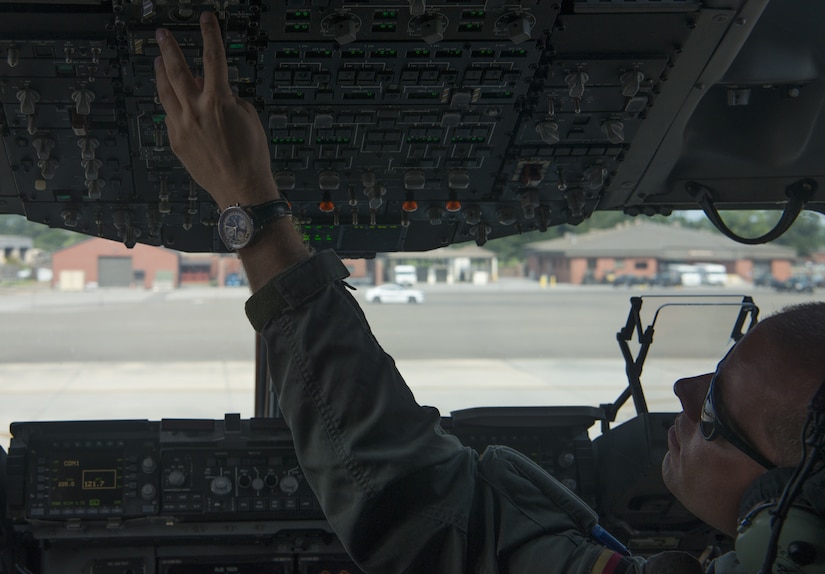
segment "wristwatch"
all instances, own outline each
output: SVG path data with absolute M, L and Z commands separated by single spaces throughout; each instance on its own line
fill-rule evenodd
M 277 199 L 259 205 L 241 206 L 237 204 L 226 208 L 220 214 L 218 222 L 218 234 L 227 248 L 232 251 L 241 249 L 251 244 L 260 230 L 266 225 L 284 217 L 293 215 L 289 204 L 285 199 Z

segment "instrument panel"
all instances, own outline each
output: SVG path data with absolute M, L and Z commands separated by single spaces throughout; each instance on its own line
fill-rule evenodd
M 272 172 L 309 244 L 350 257 L 397 251 L 422 251 L 465 241 L 483 245 L 490 239 L 582 221 L 599 209 L 622 210 L 631 215 L 664 214 L 697 206 L 696 188 L 709 190 L 718 206 L 782 208 L 786 189 L 802 180 L 817 182 L 820 136 L 808 137 L 793 161 L 767 158 L 771 150 L 742 145 L 696 163 L 707 138 L 719 149 L 720 137 L 707 131 L 731 119 L 727 115 L 751 113 L 768 123 L 785 113 L 784 126 L 800 126 L 797 115 L 817 105 L 817 79 L 787 66 L 781 79 L 769 59 L 754 57 L 764 46 L 749 47 L 751 32 L 761 41 L 787 18 L 811 41 L 809 61 L 821 57 L 814 33 L 798 13 L 813 8 L 757 0 L 704 3 L 694 0 L 566 0 L 553 3 L 536 0 L 292 0 L 278 4 L 254 0 L 77 1 L 0 2 L 0 131 L 4 153 L 0 165 L 0 212 L 23 214 L 30 220 L 132 245 L 138 242 L 186 251 L 225 252 L 214 227 L 219 213 L 207 193 L 190 178 L 169 147 L 154 81 L 155 29 L 163 25 L 175 34 L 195 74 L 202 68 L 198 16 L 203 9 L 217 12 L 222 26 L 232 89 L 256 107 L 269 137 Z M 753 69 L 756 62 L 771 69 L 729 79 L 725 72 Z M 774 99 L 784 86 L 792 86 L 797 98 Z M 750 138 L 750 146 L 768 145 L 763 138 Z M 815 195 L 807 208 L 822 209 Z M 720 110 L 718 98 L 734 97 Z M 774 165 L 769 182 L 762 168 Z
M 359 573 L 334 534 L 301 470 L 286 424 L 275 418 L 243 419 L 230 413 L 222 420 L 192 419 L 13 422 L 11 443 L 0 480 L 5 492 L 5 538 L 10 542 L 1 558 L 34 572 L 175 573 L 206 572 Z M 531 458 L 600 513 L 602 524 L 636 552 L 655 552 L 669 547 L 697 551 L 707 546 L 707 531 L 670 496 L 646 459 L 657 460 L 666 448 L 666 429 L 674 416 L 657 415 L 609 430 L 609 442 L 591 441 L 586 430 L 604 414 L 596 407 L 497 407 L 460 410 L 442 419 L 442 428 L 481 453 L 488 445 L 507 444 Z M 638 459 L 633 465 L 623 464 L 629 451 Z M 639 449 L 638 444 L 648 444 L 651 450 Z

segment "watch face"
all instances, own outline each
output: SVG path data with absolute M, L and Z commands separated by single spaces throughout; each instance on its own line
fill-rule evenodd
M 226 246 L 231 250 L 241 249 L 251 241 L 254 231 L 254 227 L 253 222 L 249 214 L 242 208 L 236 206 L 232 206 L 224 210 L 221 214 L 218 223 L 218 229 L 220 237 Z

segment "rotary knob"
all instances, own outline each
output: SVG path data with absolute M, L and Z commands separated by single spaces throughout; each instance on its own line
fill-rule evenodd
M 141 499 L 148 501 L 154 500 L 156 493 L 156 489 L 154 485 L 148 483 L 141 486 Z
M 219 476 L 214 478 L 211 482 L 210 487 L 211 491 L 218 496 L 222 496 L 228 494 L 232 491 L 232 484 L 231 480 L 227 477 L 223 476 Z
M 282 478 L 279 485 L 282 492 L 286 494 L 293 494 L 298 491 L 299 485 L 299 481 L 295 476 L 289 475 Z
M 180 487 L 184 485 L 186 478 L 185 473 L 179 470 L 172 470 L 169 474 L 167 478 L 168 484 L 173 487 Z
M 151 474 L 156 470 L 157 466 L 155 460 L 151 457 L 147 457 L 142 460 L 141 465 L 141 469 L 143 473 L 147 474 Z

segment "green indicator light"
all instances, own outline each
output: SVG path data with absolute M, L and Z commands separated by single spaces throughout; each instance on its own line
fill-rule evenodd
M 316 139 L 316 144 L 322 145 L 327 144 L 347 144 L 350 142 L 350 138 L 346 137 L 328 137 L 326 138 L 320 137 Z
M 155 114 L 153 115 L 152 116 L 152 121 L 157 123 L 165 121 L 166 115 L 164 114 Z
M 242 43 L 232 43 L 228 45 L 229 49 L 234 50 L 241 50 L 245 48 L 245 45 Z

